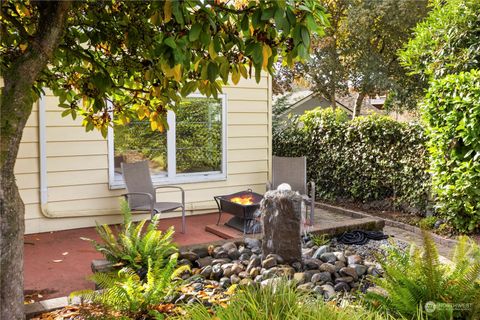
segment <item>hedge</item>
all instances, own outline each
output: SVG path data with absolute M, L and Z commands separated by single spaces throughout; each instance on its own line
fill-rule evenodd
M 430 150 L 432 158 L 432 190 L 435 196 L 437 210 L 447 218 L 458 231 L 471 232 L 480 229 L 480 70 L 471 71 L 447 76 L 443 79 L 432 81 L 425 100 L 423 110 L 424 118 L 428 126 L 428 131 L 430 138 Z
M 430 182 L 428 155 L 426 146 L 427 138 L 423 128 L 416 124 L 401 123 L 385 116 L 371 115 L 350 120 L 344 111 L 318 108 L 279 126 L 275 127 L 273 133 L 273 153 L 278 156 L 307 156 L 308 179 L 316 182 L 317 197 L 324 199 L 348 199 L 365 202 L 381 200 L 391 200 L 404 208 L 423 210 L 427 207 Z

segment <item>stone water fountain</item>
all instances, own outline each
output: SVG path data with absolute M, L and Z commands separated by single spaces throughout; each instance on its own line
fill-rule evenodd
M 260 206 L 263 234 L 262 249 L 264 256 L 271 254 L 275 254 L 281 256 L 287 263 L 302 262 L 301 227 L 302 197 L 297 193 L 287 189 L 282 190 L 277 190 L 269 191 L 265 194 Z

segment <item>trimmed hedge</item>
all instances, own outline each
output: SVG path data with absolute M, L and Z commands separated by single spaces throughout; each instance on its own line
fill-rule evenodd
M 424 131 L 419 125 L 402 123 L 380 115 L 371 115 L 350 120 L 344 111 L 318 108 L 279 126 L 275 126 L 273 134 L 273 154 L 280 156 L 307 156 L 308 179 L 316 182 L 317 196 L 324 199 L 348 199 L 366 202 L 381 200 L 393 200 L 396 205 L 424 210 L 427 206 L 430 181 L 430 177 L 427 171 L 429 166 L 426 144 L 427 138 Z
M 426 97 L 423 109 L 424 118 L 428 125 L 428 131 L 430 138 L 430 150 L 432 158 L 431 168 L 432 172 L 432 190 L 435 196 L 437 210 L 447 218 L 460 232 L 471 232 L 480 229 L 480 69 L 453 75 L 449 75 L 442 79 L 432 81 Z

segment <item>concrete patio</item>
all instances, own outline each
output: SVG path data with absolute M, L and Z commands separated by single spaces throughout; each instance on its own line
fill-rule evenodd
M 35 301 L 69 295 L 73 291 L 83 289 L 94 289 L 94 284 L 86 279 L 91 273 L 90 265 L 92 260 L 104 258 L 93 247 L 90 242 L 80 239 L 84 237 L 99 240 L 94 228 L 82 228 L 72 230 L 25 235 L 25 291 L 27 298 Z M 174 236 L 175 242 L 180 246 L 184 246 L 219 241 L 225 239 L 242 238 L 243 234 L 237 230 L 224 227 L 222 224 L 232 217 L 228 214 L 223 214 L 220 226 L 216 226 L 218 213 L 191 216 L 187 217 L 187 234 L 182 234 L 178 231 Z M 315 224 L 311 231 L 317 233 L 336 234 L 353 229 L 380 229 L 384 226 L 382 220 L 353 215 L 348 215 L 316 208 L 315 217 Z M 180 218 L 168 218 L 160 220 L 160 229 L 164 230 L 173 225 L 179 231 L 182 223 Z

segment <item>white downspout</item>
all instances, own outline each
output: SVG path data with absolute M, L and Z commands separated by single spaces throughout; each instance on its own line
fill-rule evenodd
M 38 111 L 39 131 L 39 158 L 40 192 L 40 208 L 43 215 L 48 218 L 62 218 L 107 215 L 116 215 L 120 212 L 118 209 L 84 210 L 58 211 L 51 211 L 48 207 L 48 192 L 47 169 L 47 153 L 46 149 L 47 145 L 46 134 L 46 103 L 43 94 L 39 99 L 38 103 L 39 113 Z

